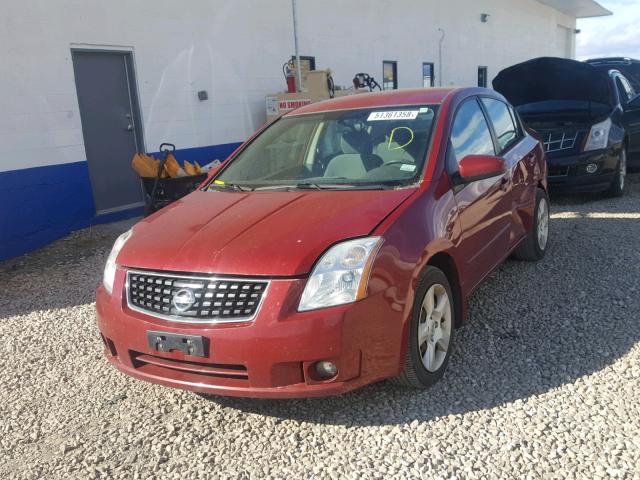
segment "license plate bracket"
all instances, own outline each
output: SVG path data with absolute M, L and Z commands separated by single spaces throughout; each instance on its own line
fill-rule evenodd
M 187 355 L 202 357 L 206 357 L 208 352 L 208 339 L 204 337 L 199 336 L 179 334 L 157 331 L 147 331 L 148 347 L 154 350 L 165 353 L 177 350 L 181 351 Z

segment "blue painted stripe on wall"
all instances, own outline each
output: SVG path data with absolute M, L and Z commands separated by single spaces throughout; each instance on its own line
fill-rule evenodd
M 76 230 L 93 224 L 106 223 L 141 215 L 143 208 L 138 208 L 96 217 L 87 161 L 66 164 L 31 168 L 0 173 L 0 260 L 11 258 L 42 247 Z M 204 165 L 216 159 L 224 160 L 239 146 L 239 142 L 176 150 L 176 158 L 180 161 L 189 160 Z
M 86 161 L 60 165 L 39 167 L 0 173 L 0 256 L 0 260 L 19 255 L 43 246 L 75 230 L 89 225 L 89 221 L 94 215 L 94 206 Z

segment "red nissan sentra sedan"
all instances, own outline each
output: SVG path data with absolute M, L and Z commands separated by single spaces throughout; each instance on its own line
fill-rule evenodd
M 544 154 L 540 143 L 526 132 L 511 106 L 495 91 L 475 89 L 421 89 L 356 95 L 309 105 L 283 116 L 249 140 L 195 192 L 138 223 L 117 240 L 106 264 L 103 285 L 97 289 L 97 319 L 110 363 L 137 379 L 200 392 L 251 397 L 300 397 L 339 394 L 379 380 L 394 378 L 398 383 L 415 387 L 428 387 L 442 376 L 452 351 L 455 329 L 464 323 L 468 296 L 510 254 L 525 260 L 540 260 L 547 250 L 549 209 Z

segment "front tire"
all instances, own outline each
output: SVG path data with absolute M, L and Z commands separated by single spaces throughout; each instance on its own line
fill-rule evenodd
M 626 150 L 625 148 L 622 148 L 615 176 L 609 189 L 605 192 L 605 196 L 610 197 L 620 197 L 624 195 L 624 191 L 626 180 L 627 167 Z
M 531 230 L 514 251 L 514 258 L 525 261 L 540 261 L 544 256 L 548 247 L 549 227 L 549 200 L 547 194 L 542 189 L 538 189 L 536 195 L 536 206 L 534 211 L 533 226 Z
M 417 287 L 412 316 L 410 324 L 403 369 L 400 375 L 391 380 L 398 385 L 416 388 L 426 388 L 436 383 L 443 375 L 447 367 L 453 346 L 455 315 L 454 300 L 449 282 L 445 274 L 437 268 L 428 265 Z

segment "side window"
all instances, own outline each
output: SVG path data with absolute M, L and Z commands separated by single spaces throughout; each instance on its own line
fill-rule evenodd
M 457 169 L 457 165 L 466 155 L 495 155 L 494 145 L 486 119 L 476 99 L 474 98 L 464 102 L 458 110 L 452 126 L 448 156 L 449 167 Z
M 636 96 L 636 93 L 634 89 L 629 82 L 625 77 L 619 77 L 619 79 L 622 84 L 622 85 L 626 92 L 628 99 L 630 100 Z
M 620 77 L 616 75 L 615 79 L 619 97 L 620 105 L 624 106 L 627 104 L 630 99 L 628 93 L 624 87 Z
M 521 138 L 525 136 L 525 135 L 521 120 L 520 120 L 518 115 L 514 108 L 510 105 L 508 105 L 509 111 L 516 127 L 517 133 L 518 138 Z
M 504 102 L 495 99 L 487 98 L 482 98 L 481 100 L 487 111 L 489 118 L 493 125 L 501 153 L 508 149 L 517 141 L 518 137 L 517 128 L 507 106 Z

